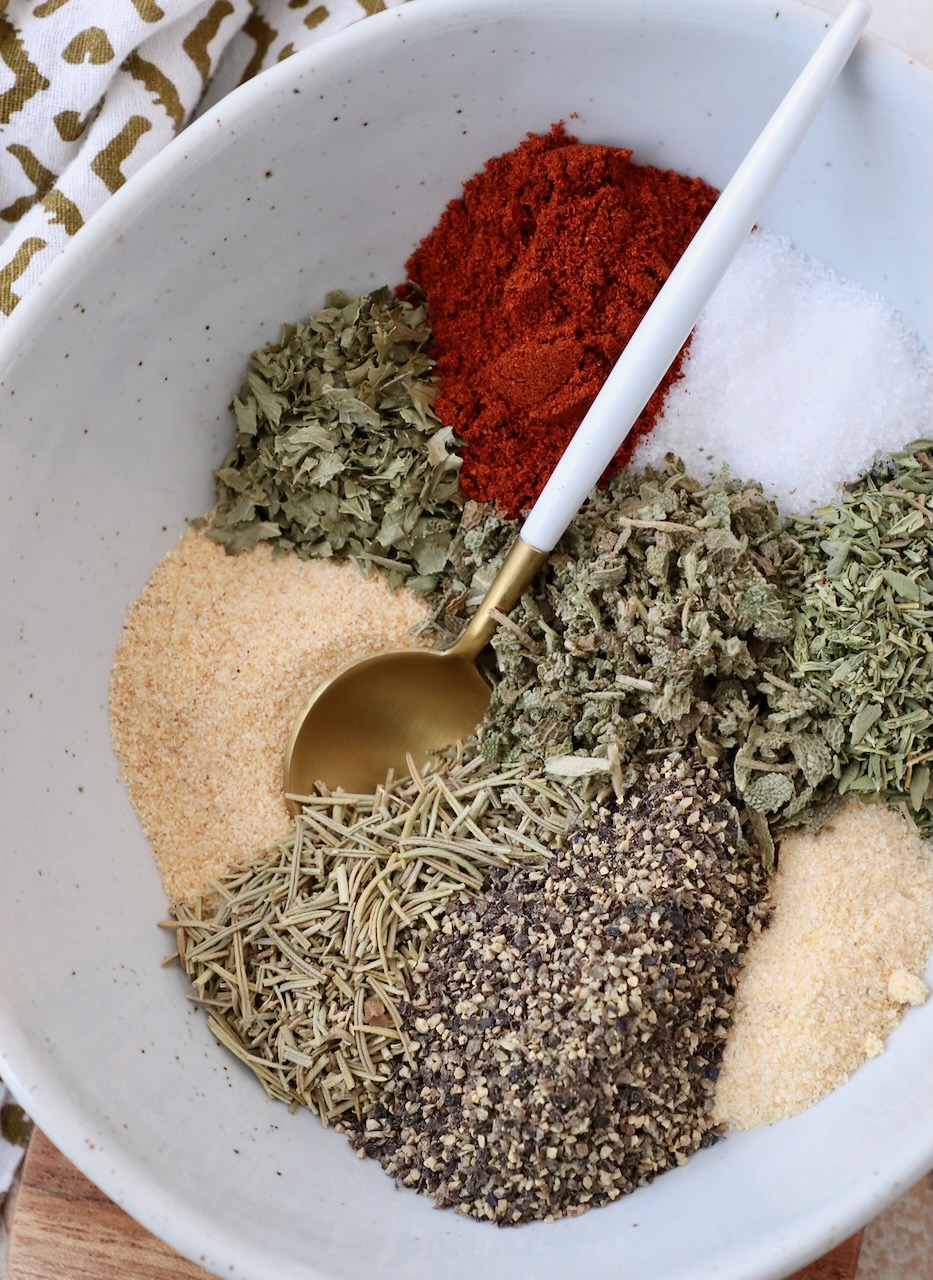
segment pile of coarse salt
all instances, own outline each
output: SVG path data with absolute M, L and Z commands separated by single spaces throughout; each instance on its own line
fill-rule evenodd
M 830 268 L 794 248 L 789 240 L 758 230 L 749 236 L 696 326 L 680 380 L 668 391 L 660 421 L 634 454 L 632 466 L 658 465 L 669 451 L 681 457 L 692 474 L 709 479 L 725 463 L 738 477 L 758 479 L 784 514 L 802 513 L 839 497 L 840 486 L 866 472 L 876 461 L 929 431 L 933 381 L 933 361 L 914 332 L 885 300 L 836 275 Z

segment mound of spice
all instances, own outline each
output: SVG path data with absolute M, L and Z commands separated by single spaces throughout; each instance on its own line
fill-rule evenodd
M 833 753 L 821 734 L 787 716 L 786 647 L 794 635 L 794 610 L 789 592 L 802 551 L 758 486 L 721 476 L 707 485 L 695 480 L 673 459 L 664 471 L 639 476 L 623 473 L 594 495 L 572 523 L 549 562 L 495 636 L 494 698 L 477 734 L 486 759 L 520 760 L 563 777 L 591 778 L 621 794 L 637 781 L 645 762 L 676 750 L 723 764 L 724 785 L 731 789 L 734 759 L 746 761 L 744 805 L 754 811 L 770 803 L 770 791 L 760 785 L 773 771 L 744 749 L 752 732 L 773 711 L 792 746 L 780 768 L 781 816 L 793 817 L 796 791 L 807 792 L 830 774 Z M 473 610 L 514 532 L 513 524 L 470 506 L 451 549 L 452 581 L 435 614 L 435 626 L 446 634 Z M 755 841 L 768 846 L 768 825 L 763 816 L 755 824 Z
M 716 190 L 696 178 L 633 163 L 628 149 L 580 143 L 558 123 L 546 136 L 530 135 L 518 148 L 488 161 L 483 171 L 469 180 L 407 263 L 408 275 L 426 294 L 432 318 L 439 383 L 436 414 L 465 441 L 461 482 L 465 497 L 494 504 L 512 516 L 532 504 L 611 368 L 717 197 Z M 615 458 L 616 468 L 628 459 L 639 436 L 650 430 L 680 366 L 679 356 Z
M 750 943 L 738 986 L 733 1025 L 724 1054 L 715 1105 L 716 1119 L 732 1128 L 750 1128 L 798 1113 L 844 1082 L 869 1057 L 879 1054 L 906 1006 L 924 1002 L 930 993 L 922 979 L 933 931 L 933 847 L 920 838 L 911 820 L 886 805 L 849 799 L 817 835 L 793 831 L 781 842 L 779 864 L 771 886 L 772 926 Z
M 735 475 L 756 477 L 784 515 L 805 513 L 840 498 L 843 487 L 873 467 L 881 455 L 901 449 L 906 441 L 928 434 L 933 397 L 933 359 L 918 336 L 883 298 L 834 273 L 829 267 L 794 247 L 788 239 L 758 229 L 749 236 L 697 322 L 678 379 L 664 399 L 663 414 L 650 434 L 639 441 L 631 464 L 637 468 L 660 465 L 669 451 L 682 458 L 691 474 L 708 481 L 726 464 Z
M 840 501 L 794 522 L 792 532 L 803 548 L 790 679 L 832 731 L 831 741 L 837 752 L 833 770 L 839 794 L 880 795 L 892 802 L 908 802 L 922 832 L 933 836 L 933 584 L 933 440 L 917 441 L 853 485 Z
M 426 616 L 424 601 L 406 590 L 390 592 L 382 575 L 364 581 L 353 564 L 275 555 L 267 545 L 241 556 L 229 556 L 200 529 L 190 529 L 164 558 L 129 611 L 114 658 L 110 692 L 111 736 L 126 788 L 150 842 L 169 899 L 178 900 L 204 893 L 209 880 L 255 856 L 291 828 L 282 790 L 282 758 L 287 735 L 309 692 L 346 662 L 384 649 L 411 646 L 411 629 Z
M 931 832 L 933 729 L 933 575 L 933 470 L 930 441 L 917 441 L 851 486 L 841 502 L 786 523 L 758 485 L 721 474 L 706 484 L 689 475 L 675 458 L 659 471 L 619 474 L 579 512 L 544 570 L 494 636 L 493 699 L 477 736 L 486 759 L 514 760 L 623 793 L 645 760 L 679 749 L 719 763 L 751 837 L 770 859 L 773 832 L 819 819 L 826 806 L 849 791 L 909 805 L 923 833 Z M 445 639 L 455 634 L 480 599 L 515 532 L 515 523 L 468 503 L 429 629 Z
M 452 431 L 438 421 L 432 409 L 436 388 L 427 348 L 431 334 L 424 302 L 398 300 L 384 287 L 357 299 L 337 292 L 304 323 L 284 326 L 281 341 L 253 353 L 241 391 L 232 403 L 238 432 L 234 446 L 215 476 L 217 501 L 208 535 L 234 554 L 265 542 L 303 557 L 353 558 L 365 576 L 374 565 L 386 570 L 391 587 L 403 584 L 417 592 L 428 592 L 446 563 L 447 550 L 460 516 L 457 456 Z
M 387 1172 L 446 1206 L 503 1225 L 573 1215 L 615 1199 L 678 1163 L 715 1136 L 710 1110 L 739 965 L 750 934 L 761 925 L 765 876 L 758 856 L 745 847 L 714 770 L 671 758 L 649 769 L 643 786 L 618 806 L 601 810 L 545 867 L 516 866 L 491 873 L 481 894 L 458 894 L 418 970 L 422 980 L 403 1012 L 403 1026 L 411 1042 L 413 1064 L 402 1064 L 355 1140 L 358 1149 L 380 1160 Z

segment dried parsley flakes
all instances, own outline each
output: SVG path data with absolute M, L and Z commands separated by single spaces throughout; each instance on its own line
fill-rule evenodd
M 235 445 L 216 475 L 217 504 L 208 536 L 236 554 L 265 540 L 305 558 L 336 555 L 355 559 L 365 575 L 375 563 L 387 571 L 390 585 L 428 592 L 446 565 L 449 545 L 459 519 L 458 475 L 460 463 L 452 432 L 433 415 L 435 388 L 428 348 L 431 332 L 425 303 L 397 300 L 386 287 L 356 299 L 337 292 L 305 324 L 284 325 L 280 342 L 253 353 L 240 394 L 232 403 L 238 429 Z
M 908 801 L 923 832 L 933 832 L 931 767 L 933 744 L 933 440 L 913 442 L 887 464 L 860 480 L 839 502 L 793 522 L 792 533 L 805 550 L 796 601 L 797 611 L 790 678 L 813 709 L 813 717 L 832 727 L 833 773 L 839 793 L 859 792 L 865 799 L 877 794 L 893 802 Z

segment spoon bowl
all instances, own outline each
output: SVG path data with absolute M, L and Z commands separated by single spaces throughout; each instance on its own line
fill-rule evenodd
M 431 754 L 469 736 L 487 709 L 492 690 L 471 657 L 452 649 L 445 652 L 417 649 L 384 652 L 344 667 L 315 691 L 295 722 L 287 748 L 285 773 L 286 801 L 292 814 L 302 811 L 299 797 L 314 793 L 316 782 L 355 793 L 372 794 L 391 770 L 399 776 L 423 765 Z
M 389 769 L 400 775 L 423 765 L 431 754 L 469 737 L 487 709 L 491 695 L 490 686 L 475 664 L 478 655 L 490 640 L 502 615 L 511 609 L 549 556 L 518 539 L 514 542 L 476 612 L 455 644 L 443 652 L 421 649 L 386 652 L 349 664 L 317 688 L 295 721 L 286 749 L 284 773 L 286 801 L 292 813 L 301 812 L 300 796 L 310 794 L 319 780 L 329 787 L 370 794 L 385 780 Z

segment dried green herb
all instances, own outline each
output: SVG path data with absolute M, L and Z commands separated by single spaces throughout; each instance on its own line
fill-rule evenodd
M 839 793 L 856 792 L 867 798 L 876 795 L 910 804 L 922 832 L 933 833 L 931 765 L 933 753 L 933 441 L 918 440 L 850 488 L 841 501 L 793 522 L 791 531 L 803 549 L 802 572 L 796 592 L 797 617 L 792 648 L 790 678 L 802 697 L 812 705 L 814 721 L 821 721 L 833 749 L 832 774 Z
M 460 463 L 452 432 L 433 415 L 435 387 L 428 350 L 431 334 L 425 303 L 398 300 L 384 287 L 357 299 L 336 292 L 305 324 L 283 326 L 281 342 L 253 353 L 239 397 L 232 402 L 237 428 L 236 444 L 216 474 L 217 506 L 207 535 L 235 554 L 267 541 L 305 557 L 337 555 L 354 559 L 366 575 L 374 564 L 386 569 L 390 585 L 428 592 L 446 564 L 449 544 L 459 520 L 458 477 Z
M 451 894 L 478 890 L 488 869 L 523 860 L 541 861 L 561 842 L 580 812 L 580 804 L 560 783 L 528 776 L 522 765 L 503 769 L 452 758 L 433 771 L 383 787 L 373 796 L 310 796 L 292 834 L 247 868 L 231 872 L 212 885 L 218 905 L 177 904 L 178 954 L 217 1039 L 257 1075 L 270 1097 L 312 1109 L 326 1125 L 366 1114 L 408 1047 L 398 1009 L 437 929 L 442 906 Z
M 647 761 L 675 751 L 729 767 L 738 753 L 747 761 L 739 794 L 755 779 L 749 807 L 757 800 L 768 814 L 784 811 L 828 772 L 832 758 L 801 738 L 797 717 L 808 709 L 787 682 L 785 646 L 793 639 L 795 615 L 788 588 L 798 574 L 801 549 L 759 487 L 722 476 L 707 486 L 687 475 L 681 463 L 672 460 L 663 473 L 619 474 L 607 489 L 596 492 L 572 524 L 550 562 L 495 637 L 495 688 L 489 714 L 478 730 L 479 747 L 486 759 L 527 762 L 592 790 L 612 784 L 619 795 L 633 785 Z M 443 636 L 452 635 L 480 598 L 515 528 L 511 523 L 468 505 L 451 553 L 452 578 L 437 607 L 432 627 Z M 780 782 L 771 782 L 772 742 L 753 737 L 770 715 L 781 737 Z M 760 845 L 761 823 L 750 832 Z

